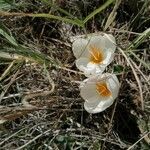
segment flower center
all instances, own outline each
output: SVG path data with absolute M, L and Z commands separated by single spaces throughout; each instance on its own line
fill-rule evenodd
M 108 88 L 106 83 L 104 82 L 100 83 L 97 83 L 96 85 L 96 89 L 101 96 L 106 97 L 111 96 L 111 92 Z
M 102 62 L 104 60 L 104 56 L 102 50 L 101 49 L 94 46 L 90 46 L 90 62 L 95 63 L 93 64 L 98 64 Z

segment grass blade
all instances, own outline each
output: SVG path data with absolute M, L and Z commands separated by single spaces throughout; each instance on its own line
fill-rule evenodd
M 135 49 L 141 44 L 142 44 L 145 39 L 150 36 L 150 28 L 149 28 L 146 30 L 132 42 L 127 49 L 128 50 Z
M 87 22 L 93 17 L 97 14 L 99 13 L 107 7 L 116 0 L 107 0 L 104 4 L 97 9 L 95 10 L 84 19 L 83 23 L 85 24 Z
M 74 16 L 65 10 L 61 8 L 55 4 L 47 0 L 42 0 L 40 1 L 51 7 L 61 12 L 61 13 L 66 15 L 72 18 L 74 18 Z
M 11 8 L 13 4 L 13 0 L 0 0 L 0 10 L 7 10 Z
M 128 54 L 129 53 L 132 55 L 140 62 L 147 68 L 150 70 L 150 64 L 145 63 L 145 62 L 138 57 L 132 50 L 136 49 L 139 45 L 143 43 L 146 38 L 150 36 L 150 28 L 149 28 L 146 30 L 132 42 L 127 49 L 128 50 Z
M 63 17 L 53 15 L 49 14 L 32 14 L 32 17 L 39 17 L 46 18 L 55 19 L 60 21 L 69 23 L 83 27 L 83 22 L 81 20 L 77 19 L 70 19 Z
M 82 21 L 78 19 L 70 19 L 65 17 L 57 16 L 49 14 L 41 13 L 36 14 L 30 13 L 19 13 L 11 12 L 11 13 L 3 11 L 0 11 L 0 16 L 14 16 L 29 17 L 33 17 L 46 18 L 58 20 L 64 22 L 70 23 L 78 26 L 83 27 L 84 25 Z
M 107 20 L 105 24 L 104 31 L 106 31 L 108 27 L 112 24 L 115 19 L 117 14 L 117 10 L 119 7 L 121 3 L 121 0 L 116 0 L 115 5 Z
M 147 68 L 150 70 L 150 63 L 148 64 L 138 57 L 134 52 L 130 51 L 128 52 L 132 55 L 140 62 Z
M 4 30 L 0 28 L 0 34 L 8 40 L 10 44 L 15 45 L 13 46 L 18 46 L 17 42 L 14 38 L 14 37 L 5 32 Z
M 0 52 L 3 52 L 12 54 L 16 54 L 18 55 L 18 59 L 27 60 L 34 62 L 36 62 L 43 65 L 44 64 L 48 65 L 52 64 L 56 66 L 57 65 L 54 60 L 53 60 L 45 55 L 37 51 L 34 51 L 26 47 L 24 47 L 20 45 L 19 46 L 14 48 L 13 47 L 9 48 L 11 47 L 4 47 L 0 49 Z M 20 56 L 22 57 L 19 57 Z

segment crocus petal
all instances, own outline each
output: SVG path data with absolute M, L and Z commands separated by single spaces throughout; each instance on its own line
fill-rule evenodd
M 96 103 L 97 103 L 98 100 L 99 102 L 99 95 L 95 89 L 96 89 L 96 82 L 91 78 L 90 80 L 86 80 L 86 78 L 83 82 L 82 84 L 81 82 L 80 89 L 81 89 L 80 92 L 81 97 L 87 102 L 91 104 Z
M 104 50 L 105 46 L 105 44 L 104 37 L 101 35 L 94 35 L 96 36 L 92 36 L 90 37 L 89 35 L 88 40 L 89 41 L 88 46 L 92 45 L 98 47 L 99 49 Z
M 88 77 L 95 74 L 100 74 L 98 75 L 102 74 L 105 69 L 105 65 L 102 65 L 94 64 L 90 62 L 87 64 L 87 67 L 85 71 L 86 74 L 84 74 Z
M 108 78 L 107 82 L 108 88 L 112 91 L 112 95 L 114 99 L 118 96 L 120 85 L 117 77 L 115 76 L 117 75 L 112 74 L 110 78 Z M 109 74 L 108 75 L 109 77 Z
M 95 114 L 93 113 L 98 113 L 103 111 L 109 107 L 113 104 L 114 100 L 111 96 L 109 99 L 105 100 L 100 100 L 98 104 L 96 106 L 96 102 L 94 106 L 94 104 L 91 105 L 90 103 L 86 102 L 84 103 L 84 107 L 87 112 L 91 113 Z
M 105 49 L 106 49 L 113 52 L 116 50 L 116 41 L 114 37 L 115 36 L 113 36 L 110 34 L 104 34 L 103 38 L 104 36 Z
M 116 48 L 116 43 L 115 39 L 112 35 L 108 34 L 101 34 L 97 35 L 87 35 L 87 37 L 80 38 L 76 39 L 75 40 L 72 45 L 72 49 L 74 54 L 77 59 L 76 61 L 76 65 L 78 69 L 84 72 L 85 76 L 89 77 L 90 76 L 96 74 L 102 74 L 105 69 L 112 61 L 114 57 L 114 52 Z
M 106 56 L 106 57 L 103 62 L 103 64 L 107 65 L 106 66 L 110 64 L 112 61 L 114 57 L 114 53 L 113 53 L 109 51 L 105 52 L 107 53 Z
M 104 38 L 105 48 L 105 56 L 106 56 L 103 62 L 103 64 L 107 65 L 106 66 L 110 64 L 112 61 L 114 57 L 114 52 L 116 49 L 116 43 L 115 39 L 112 35 L 108 34 L 104 34 Z
M 84 72 L 85 68 L 86 70 L 87 65 L 89 62 L 88 58 L 82 58 L 82 57 L 76 60 L 76 67 L 80 70 Z
M 112 105 L 115 99 L 118 95 L 119 89 L 119 82 L 116 76 L 116 75 L 108 73 L 104 73 L 106 74 L 99 75 L 95 75 L 84 80 L 80 87 L 80 92 L 81 96 L 85 101 L 85 102 L 84 106 L 86 110 L 90 113 L 96 113 L 101 112 L 108 108 L 108 107 Z M 101 90 L 105 89 L 104 90 L 106 89 L 105 94 Z M 106 88 L 105 86 L 106 84 Z
M 81 88 L 80 94 L 83 99 L 89 103 L 94 104 L 92 103 L 96 103 L 99 99 L 99 96 L 96 90 L 94 89 L 96 89 L 96 85 L 95 82 L 88 82 L 83 85 L 79 87 Z
M 91 83 L 96 84 L 97 80 L 99 76 L 100 75 L 94 75 L 89 78 L 87 78 L 81 82 L 79 87 L 81 88 L 85 86 L 87 85 L 85 84 Z
M 99 35 L 91 36 L 90 35 L 86 38 L 79 38 L 74 41 L 72 45 L 72 49 L 75 57 L 77 58 L 84 57 L 89 57 L 89 50 L 91 45 L 95 46 L 101 49 L 102 50 L 104 50 L 105 44 L 104 37 L 101 35 Z
M 105 64 L 101 65 L 99 65 L 89 62 L 90 61 L 86 58 L 80 58 L 76 60 L 76 65 L 79 70 L 84 72 L 85 76 L 89 77 L 90 76 L 94 74 L 100 74 L 98 75 L 102 74 L 102 73 L 105 69 L 106 65 Z
M 88 41 L 89 40 L 80 38 L 76 40 L 75 40 L 72 45 L 72 48 L 74 55 L 77 59 L 83 56 L 87 56 L 88 54 L 86 53 L 89 53 L 87 49 L 86 49 L 88 42 Z

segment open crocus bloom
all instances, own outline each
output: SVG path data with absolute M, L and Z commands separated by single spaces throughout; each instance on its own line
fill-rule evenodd
M 119 82 L 116 76 L 117 75 L 106 73 L 105 74 L 99 75 L 95 75 L 84 80 L 80 87 L 80 93 L 81 97 L 85 100 L 84 107 L 87 112 L 92 113 L 98 113 L 103 111 L 107 108 L 112 105 L 115 99 L 118 95 L 119 89 Z
M 116 48 L 116 44 L 115 39 L 112 35 L 108 34 L 100 34 L 98 35 L 89 35 L 85 38 L 78 38 L 73 42 L 72 47 L 73 52 L 77 60 L 76 61 L 76 65 L 79 70 L 83 71 L 86 76 L 88 77 L 91 75 L 96 74 L 100 74 L 104 71 L 106 66 L 110 64 L 113 59 L 113 55 Z

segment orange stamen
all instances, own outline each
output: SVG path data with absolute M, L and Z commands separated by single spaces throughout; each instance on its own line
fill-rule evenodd
M 97 83 L 96 85 L 96 89 L 101 96 L 106 97 L 111 96 L 111 92 L 108 88 L 106 83 L 104 82 L 100 83 Z
M 90 62 L 95 63 L 93 64 L 98 64 L 102 62 L 104 60 L 104 56 L 101 49 L 98 48 L 94 46 L 90 46 Z

